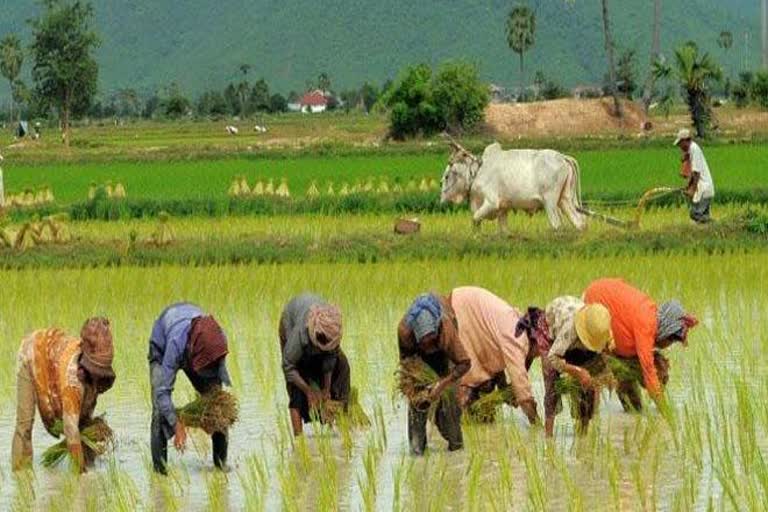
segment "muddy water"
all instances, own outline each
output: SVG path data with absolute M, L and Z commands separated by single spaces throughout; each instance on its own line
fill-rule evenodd
M 719 424 L 745 425 L 729 415 L 735 408 L 734 379 L 750 373 L 767 374 L 762 356 L 768 343 L 760 323 L 768 301 L 764 288 L 768 256 L 736 258 L 712 258 L 697 262 L 704 272 L 720 275 L 720 283 L 685 279 L 691 259 L 660 258 L 571 261 L 567 270 L 553 262 L 537 263 L 487 260 L 446 264 L 332 266 L 232 267 L 216 269 L 137 269 L 0 274 L 11 300 L 1 309 L 0 324 L 13 341 L 33 327 L 52 324 L 54 318 L 73 331 L 86 315 L 107 311 L 116 327 L 118 384 L 98 402 L 97 412 L 105 411 L 118 440 L 114 453 L 83 478 L 73 478 L 62 468 L 47 471 L 40 466 L 40 453 L 53 442 L 37 422 L 33 439 L 36 457 L 34 478 L 14 479 L 8 466 L 14 418 L 14 384 L 12 365 L 6 362 L 0 374 L 0 448 L 0 509 L 133 510 L 315 510 L 324 508 L 394 510 L 567 510 L 579 504 L 585 510 L 706 509 L 710 502 L 730 510 L 715 470 L 720 464 L 704 445 L 700 457 L 680 432 L 711 428 L 714 451 L 728 445 Z M 423 458 L 409 457 L 404 403 L 393 396 L 396 347 L 392 330 L 410 297 L 422 289 L 445 289 L 468 282 L 484 285 L 517 304 L 537 303 L 583 285 L 601 272 L 627 276 L 660 297 L 677 296 L 703 319 L 687 350 L 677 346 L 669 350 L 672 367 L 669 395 L 680 417 L 686 404 L 697 409 L 692 421 L 673 431 L 652 406 L 642 415 L 624 414 L 616 398 L 604 393 L 600 413 L 590 435 L 575 437 L 565 400 L 554 441 L 546 442 L 540 430 L 529 427 L 519 411 L 505 408 L 495 425 L 464 427 L 466 449 L 451 454 L 435 429 L 431 427 L 428 454 Z M 181 296 L 207 305 L 222 321 L 233 342 L 229 365 L 241 404 L 241 419 L 230 435 L 230 471 L 223 478 L 212 469 L 208 438 L 194 435 L 184 455 L 170 450 L 171 479 L 153 478 L 149 462 L 149 410 L 145 339 L 155 316 L 164 304 Z M 288 429 L 287 406 L 274 331 L 282 300 L 307 287 L 338 298 L 346 317 L 345 344 L 352 366 L 352 379 L 374 424 L 369 429 L 353 432 L 348 446 L 341 432 L 309 427 L 305 446 L 294 443 Z M 174 396 L 178 406 L 191 397 L 191 389 L 181 375 Z M 39 301 L 29 279 L 58 292 L 47 301 Z M 754 404 L 765 403 L 767 389 L 757 384 L 746 391 Z M 538 363 L 530 372 L 539 404 L 543 395 Z M 11 362 L 16 342 L 3 341 L 0 348 L 3 360 Z M 767 420 L 761 411 L 752 421 L 760 439 Z M 515 272 L 526 263 L 530 273 Z M 763 456 L 768 455 L 768 446 L 759 445 Z

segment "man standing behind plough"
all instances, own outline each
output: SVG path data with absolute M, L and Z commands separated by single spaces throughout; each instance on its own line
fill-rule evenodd
M 61 421 L 69 452 L 78 469 L 84 473 L 86 469 L 86 462 L 80 436 L 80 423 L 91 418 L 96 405 L 97 396 L 109 390 L 115 381 L 115 374 L 112 368 L 113 346 L 109 321 L 104 318 L 91 318 L 85 322 L 81 330 L 80 339 L 66 335 L 63 331 L 55 328 L 35 331 L 23 340 L 18 355 L 17 382 L 17 406 L 16 425 L 12 445 L 12 466 L 15 471 L 31 464 L 33 453 L 31 439 L 36 407 L 47 431 L 51 432 L 56 422 Z
M 686 313 L 679 301 L 671 300 L 658 307 L 649 296 L 620 279 L 603 278 L 595 281 L 589 285 L 584 293 L 584 301 L 588 304 L 602 304 L 610 311 L 612 332 L 615 340 L 614 355 L 623 358 L 638 360 L 642 375 L 642 385 L 657 403 L 662 398 L 663 386 L 668 378 L 668 361 L 657 349 L 665 349 L 677 341 L 687 345 L 688 330 L 697 325 L 698 321 L 694 316 Z M 640 410 L 642 406 L 637 380 L 623 380 L 619 378 L 618 395 L 625 410 Z
M 398 326 L 398 341 L 401 364 L 408 359 L 416 357 L 425 363 L 440 378 L 431 387 L 426 398 L 426 407 L 420 407 L 419 404 L 409 403 L 408 414 L 408 434 L 411 453 L 415 455 L 423 455 L 427 441 L 427 424 L 430 414 L 428 404 L 435 403 L 434 419 L 440 433 L 448 442 L 448 450 L 453 451 L 463 449 L 463 438 L 461 428 L 461 411 L 455 393 L 443 394 L 451 385 L 455 384 L 469 371 L 471 362 L 460 341 L 456 316 L 448 299 L 428 292 L 417 297 L 408 310 Z
M 279 335 L 283 366 L 289 400 L 289 409 L 292 428 L 295 436 L 303 434 L 303 424 L 312 421 L 312 413 L 317 413 L 317 420 L 323 419 L 319 413 L 322 403 L 329 400 L 341 402 L 346 409 L 350 395 L 350 367 L 347 359 L 340 347 L 342 336 L 342 315 L 338 307 L 329 304 L 318 296 L 306 293 L 291 300 L 285 307 L 280 318 Z
M 684 191 L 690 201 L 690 218 L 698 223 L 707 223 L 711 221 L 710 213 L 711 203 L 715 193 L 713 181 L 707 161 L 701 148 L 692 138 L 690 130 L 681 128 L 673 145 L 679 147 L 683 154 L 681 176 L 688 181 Z
M 228 350 L 227 338 L 215 318 L 206 315 L 198 306 L 188 303 L 177 303 L 166 308 L 154 323 L 149 344 L 149 360 L 152 395 L 151 449 L 154 471 L 166 475 L 168 440 L 173 437 L 175 449 L 183 451 L 186 444 L 186 428 L 178 417 L 171 397 L 178 371 L 184 372 L 197 392 L 203 394 L 223 385 L 231 385 L 225 361 Z M 212 434 L 213 464 L 221 470 L 226 466 L 228 444 L 227 433 L 217 432 Z

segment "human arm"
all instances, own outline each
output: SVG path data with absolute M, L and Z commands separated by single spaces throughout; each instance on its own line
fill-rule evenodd
M 82 390 L 74 386 L 68 386 L 63 390 L 62 397 L 62 416 L 63 430 L 68 450 L 70 454 L 76 470 L 80 473 L 87 472 L 80 436 L 79 424 L 80 420 L 82 400 Z
M 644 386 L 647 390 L 654 401 L 658 402 L 662 395 L 662 388 L 656 370 L 654 362 L 655 332 L 655 326 L 652 330 L 649 326 L 636 333 L 636 351 L 639 363 L 641 367 Z
M 304 347 L 301 340 L 301 326 L 297 325 L 287 333 L 287 337 L 282 356 L 282 366 L 286 382 L 295 386 L 306 395 L 310 403 L 310 407 L 315 407 L 320 400 L 320 393 L 312 389 L 300 374 L 298 370 L 298 366 L 304 354 Z
M 691 175 L 684 193 L 689 197 L 693 198 L 697 192 L 698 186 L 699 181 L 701 176 L 699 172 L 694 171 Z
M 435 400 L 440 397 L 447 387 L 459 381 L 469 370 L 471 366 L 471 361 L 464 348 L 459 337 L 457 326 L 452 317 L 444 317 L 441 321 L 440 338 L 439 345 L 453 365 L 449 374 L 439 380 L 432 388 L 430 395 L 430 400 Z

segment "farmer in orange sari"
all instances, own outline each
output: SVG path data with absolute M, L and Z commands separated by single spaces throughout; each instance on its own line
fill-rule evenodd
M 679 301 L 671 300 L 658 306 L 649 296 L 620 279 L 603 278 L 595 281 L 589 285 L 584 293 L 584 302 L 588 304 L 601 304 L 609 310 L 611 318 L 611 328 L 615 343 L 613 355 L 623 358 L 637 360 L 642 371 L 642 385 L 656 402 L 660 401 L 667 378 L 668 361 L 659 351 L 679 342 L 686 346 L 689 330 L 698 324 L 698 319 L 685 311 Z M 618 394 L 625 410 L 639 410 L 642 406 L 637 382 L 632 381 L 619 382 Z
M 18 470 L 31 464 L 33 453 L 31 438 L 36 408 L 39 413 L 45 427 L 50 433 L 57 420 L 62 422 L 68 449 L 80 472 L 86 472 L 86 463 L 80 438 L 80 424 L 91 417 L 96 406 L 97 396 L 109 390 L 114 383 L 115 374 L 112 368 L 113 344 L 109 320 L 98 317 L 87 320 L 81 329 L 80 338 L 73 337 L 56 328 L 35 331 L 23 339 L 18 355 L 17 382 L 17 402 L 16 425 L 12 443 L 12 468 Z

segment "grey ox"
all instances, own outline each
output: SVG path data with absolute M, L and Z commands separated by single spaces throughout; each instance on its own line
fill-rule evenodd
M 546 211 L 550 225 L 555 229 L 560 229 L 563 214 L 577 230 L 583 230 L 586 225 L 585 217 L 581 214 L 579 165 L 575 159 L 553 150 L 503 150 L 499 143 L 490 144 L 479 158 L 468 151 L 452 139 L 453 154 L 442 178 L 441 202 L 460 204 L 469 198 L 475 227 L 479 227 L 481 220 L 497 218 L 500 232 L 507 232 L 507 215 L 510 210 L 522 210 L 530 214 L 542 209 Z

